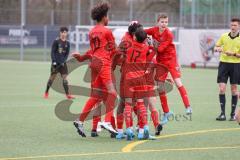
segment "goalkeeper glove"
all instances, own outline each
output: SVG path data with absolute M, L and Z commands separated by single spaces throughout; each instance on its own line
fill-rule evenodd
M 53 67 L 56 67 L 58 65 L 56 64 L 58 63 L 54 62 L 52 63 Z

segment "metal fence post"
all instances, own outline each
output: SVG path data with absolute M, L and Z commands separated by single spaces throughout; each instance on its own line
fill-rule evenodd
M 228 0 L 228 24 L 231 20 L 231 0 Z
M 24 57 L 23 56 L 24 52 L 23 54 L 24 50 L 23 52 L 24 48 L 24 34 L 23 30 L 26 22 L 26 5 L 25 1 L 26 2 L 25 0 L 21 0 L 21 28 L 20 28 L 21 30 L 20 35 L 21 33 L 20 38 L 20 61 L 24 61 L 23 60 Z
M 77 25 L 80 25 L 81 23 L 81 0 L 77 0 Z
M 183 25 L 183 21 L 182 23 L 183 19 L 183 13 L 184 9 L 183 11 L 184 4 L 183 6 L 183 0 L 180 0 L 180 6 L 179 13 L 180 11 L 179 16 L 179 27 L 182 27 Z
M 44 56 L 44 61 L 47 61 L 47 25 L 44 25 L 43 30 L 44 28 L 44 54 L 43 52 Z
M 129 18 L 131 22 L 133 19 L 133 0 L 130 0 L 129 4 L 130 2 L 129 14 Z
M 192 0 L 191 9 L 191 27 L 194 28 L 195 26 L 195 17 L 196 10 L 195 6 L 196 8 L 195 4 L 195 0 Z
M 92 0 L 90 0 L 90 9 L 88 10 L 92 11 L 90 10 L 92 9 L 94 5 L 94 1 Z M 91 26 L 95 23 L 94 22 L 91 17 L 90 15 L 90 24 Z

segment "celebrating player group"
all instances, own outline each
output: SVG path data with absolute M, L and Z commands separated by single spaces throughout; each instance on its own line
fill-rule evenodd
M 155 135 L 159 135 L 163 127 L 168 121 L 169 116 L 173 115 L 169 108 L 165 88 L 165 83 L 175 83 L 184 104 L 187 116 L 193 113 L 186 90 L 181 81 L 181 75 L 180 68 L 177 61 L 175 45 L 173 43 L 173 35 L 168 28 L 168 17 L 165 15 L 159 15 L 156 26 L 146 29 L 137 21 L 130 22 L 127 32 L 123 35 L 121 43 L 116 47 L 115 40 L 111 30 L 106 27 L 108 24 L 108 15 L 109 5 L 106 3 L 100 3 L 91 10 L 91 17 L 96 23 L 89 33 L 90 44 L 90 48 L 83 56 L 76 52 L 72 54 L 79 62 L 86 60 L 90 60 L 91 76 L 91 93 L 90 97 L 85 104 L 81 113 L 78 119 L 73 122 L 80 136 L 87 137 L 84 128 L 84 122 L 89 114 L 94 111 L 93 118 L 93 122 L 91 136 L 94 137 L 98 136 L 97 128 L 97 124 L 111 133 L 111 137 L 118 139 L 122 139 L 133 140 L 135 137 L 140 140 L 155 138 L 150 133 L 147 113 L 149 109 L 155 130 Z M 120 82 L 120 95 L 117 94 L 116 87 L 116 82 L 114 72 L 117 65 L 120 66 L 121 75 Z M 156 104 L 156 90 L 159 95 L 164 115 L 160 122 Z M 101 114 L 97 113 L 102 103 L 105 105 L 106 110 L 104 121 L 101 122 Z M 133 114 L 137 115 L 137 125 L 133 121 Z M 133 126 L 138 126 L 136 137 L 134 131 Z M 116 118 L 114 113 L 114 108 L 117 107 Z M 123 129 L 124 121 L 126 128 L 125 132 Z M 170 72 L 171 78 L 167 77 Z

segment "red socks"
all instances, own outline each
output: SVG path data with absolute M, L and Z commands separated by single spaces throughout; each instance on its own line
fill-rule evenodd
M 105 103 L 104 101 L 106 108 L 105 122 L 111 122 L 112 120 L 113 113 L 115 104 L 116 97 L 116 93 L 109 93 L 106 98 Z
M 117 115 L 117 128 L 119 129 L 123 129 L 124 118 L 124 114 L 122 113 L 118 114 Z
M 185 108 L 189 107 L 190 105 L 188 97 L 186 90 L 184 86 L 182 86 L 178 88 L 179 91 L 182 98 L 182 100 L 185 106 Z
M 125 118 L 126 128 L 130 128 L 132 125 L 132 108 L 130 107 L 132 107 L 130 103 L 126 102 L 125 102 L 124 117 Z
M 138 118 L 139 124 L 139 128 L 144 128 L 145 125 L 147 125 L 147 113 L 145 105 L 144 107 L 144 102 L 137 102 L 137 108 Z
M 93 116 L 92 125 L 92 130 L 95 131 L 97 130 L 97 126 L 98 122 L 102 121 L 101 120 L 101 117 L 99 116 Z
M 168 113 L 169 112 L 169 108 L 167 100 L 167 97 L 165 92 L 161 92 L 163 93 L 159 93 L 159 95 L 162 107 L 164 113 Z
M 99 99 L 98 99 L 91 97 L 90 97 L 86 103 L 80 115 L 79 120 L 79 121 L 83 122 L 91 111 L 94 106 L 99 102 Z
M 155 109 L 151 110 L 151 116 L 155 129 L 159 124 L 159 115 L 158 111 L 154 108 Z

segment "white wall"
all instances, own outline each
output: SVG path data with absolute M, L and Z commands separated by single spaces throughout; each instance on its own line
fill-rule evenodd
M 186 65 L 188 66 L 192 64 L 190 63 L 194 63 L 198 65 L 196 66 L 204 66 L 202 65 L 209 66 L 217 66 L 219 61 L 218 62 L 219 57 L 218 53 L 215 53 L 211 52 L 211 48 L 215 45 L 216 41 L 220 38 L 221 34 L 226 33 L 224 32 L 229 32 L 229 30 L 208 30 L 188 29 L 180 29 L 179 32 L 179 37 L 180 47 L 178 55 L 179 61 L 181 65 Z M 209 56 L 206 56 L 210 59 L 206 60 L 204 57 L 204 54 Z

